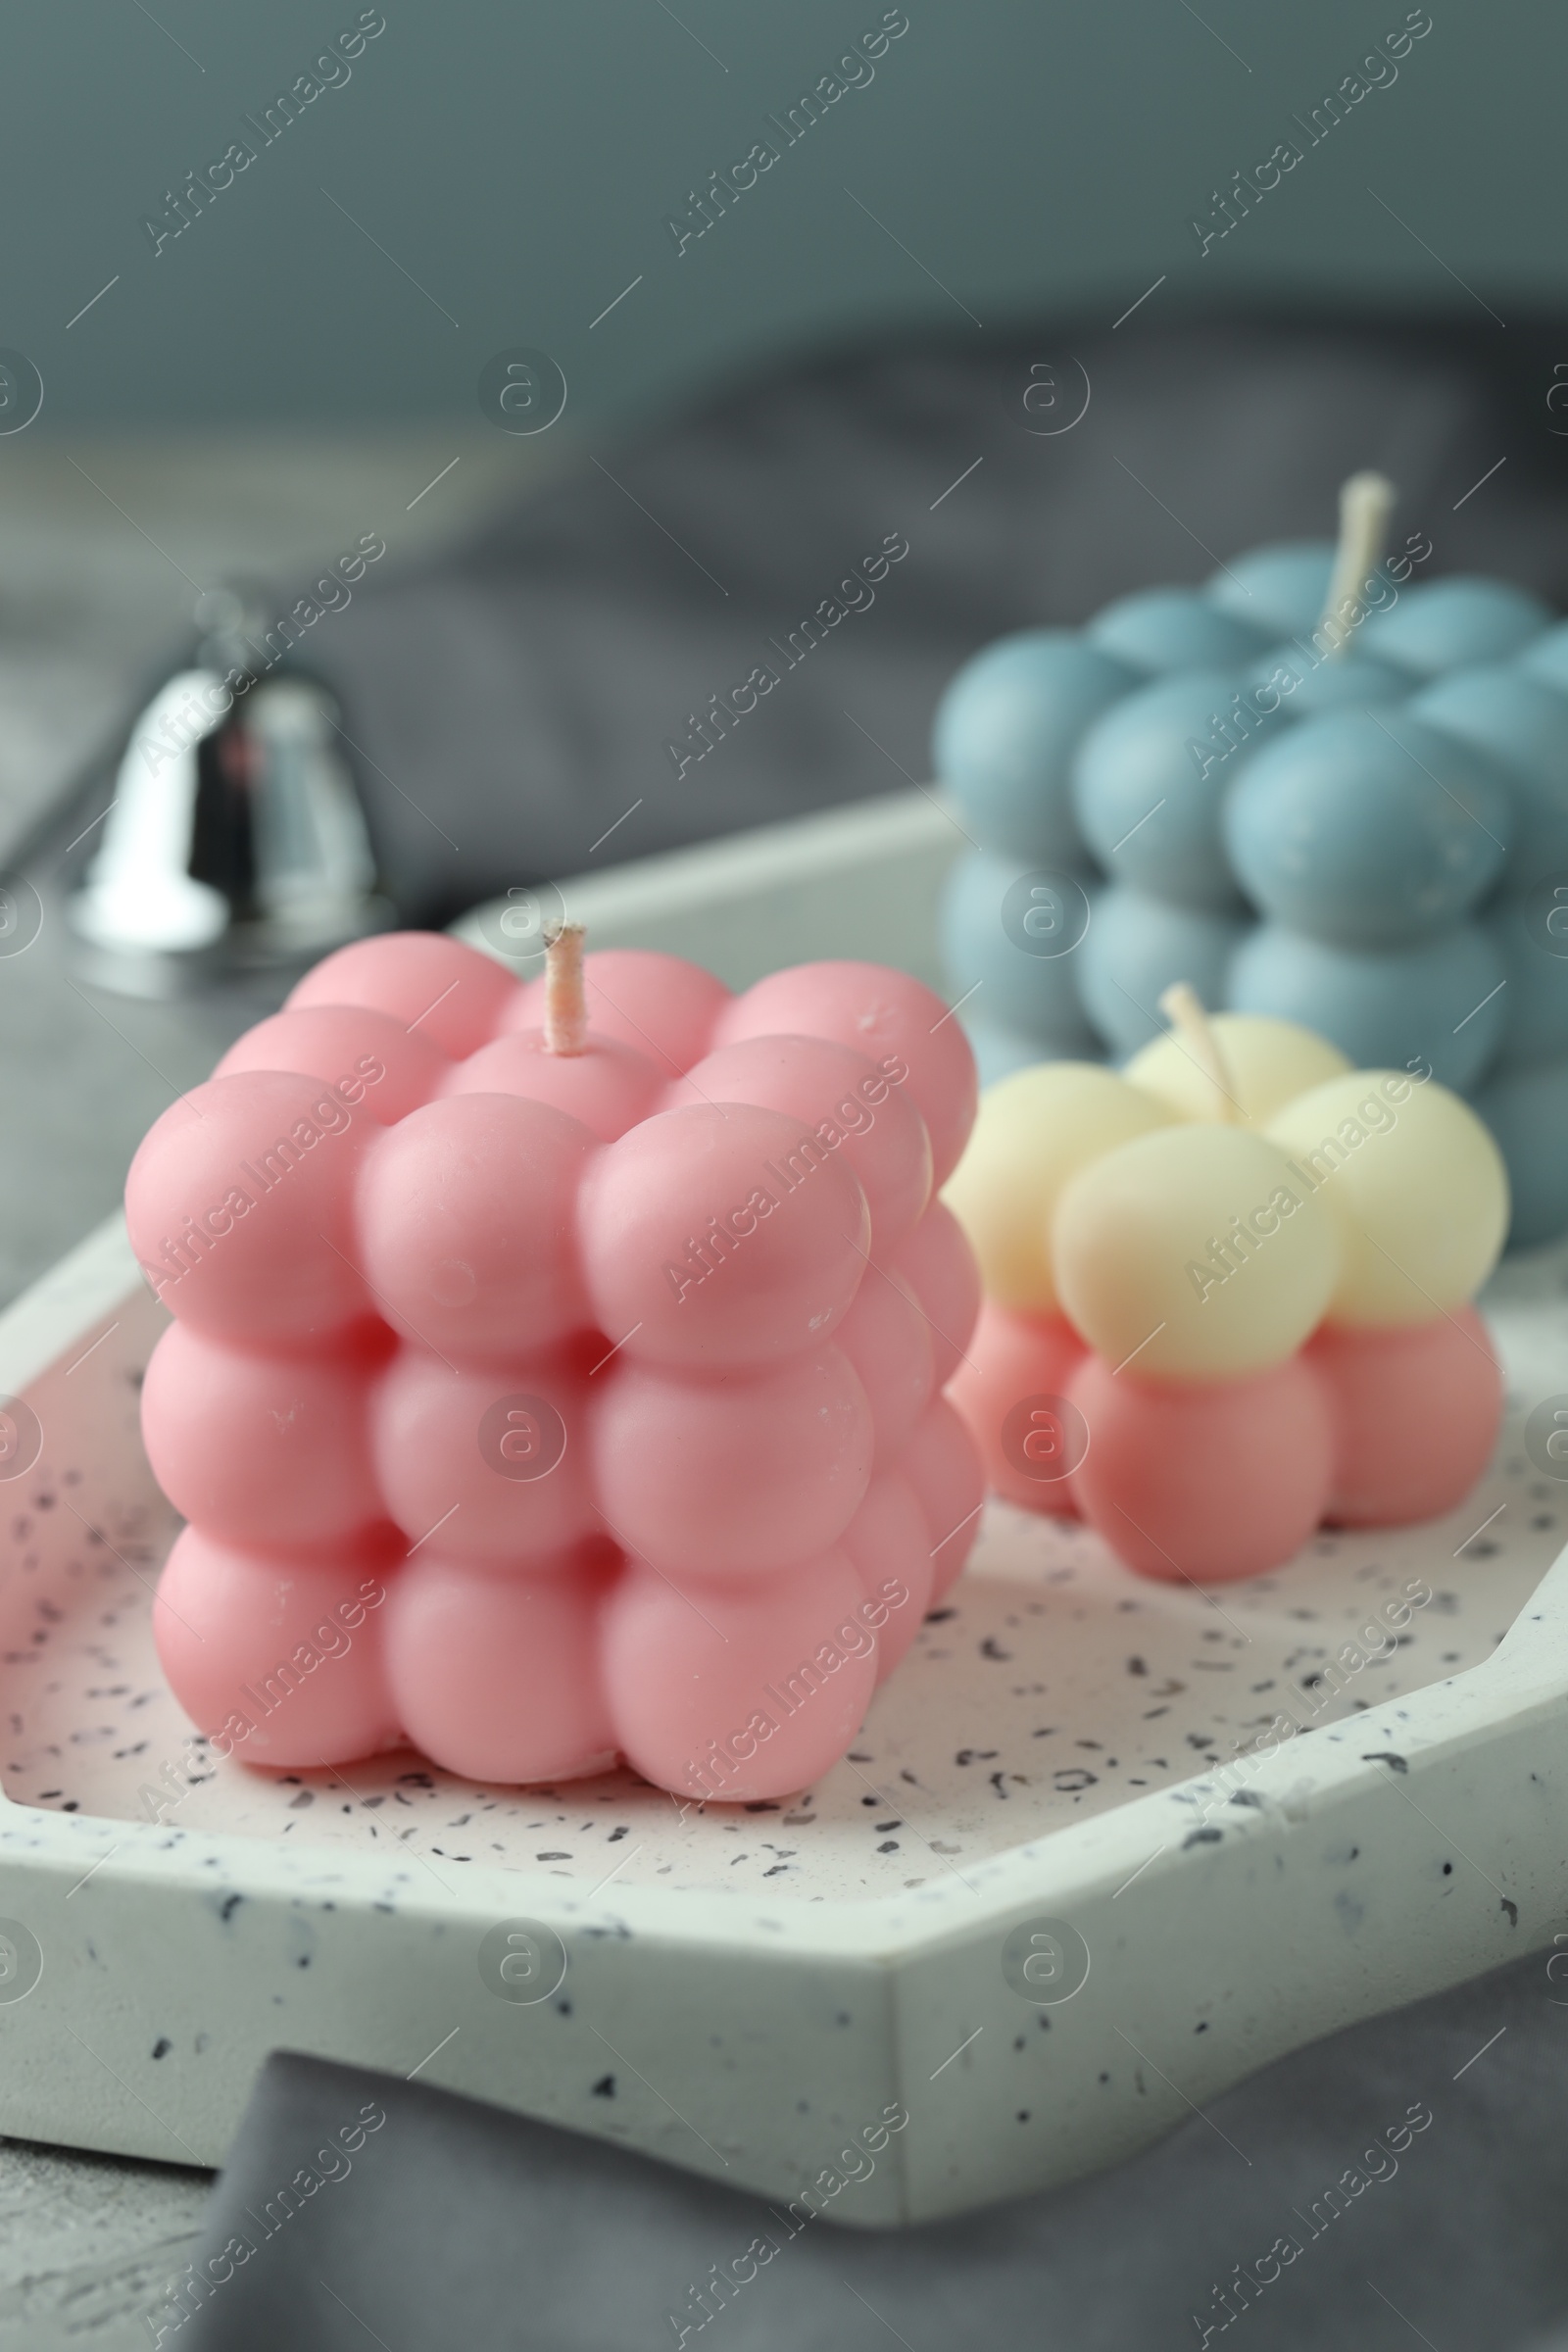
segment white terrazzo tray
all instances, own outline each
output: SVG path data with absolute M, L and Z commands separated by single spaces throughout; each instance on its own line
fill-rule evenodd
M 265 1776 L 204 1750 L 161 1682 L 149 1635 L 150 1592 L 176 1523 L 152 1483 L 136 1431 L 139 1377 L 162 1321 L 113 1222 L 0 1320 L 0 1390 L 34 1414 L 42 1451 L 0 1492 L 0 2131 L 183 2162 L 218 2163 L 267 2050 L 301 2048 L 443 2082 L 784 2199 L 802 2192 L 900 2101 L 910 2120 L 828 2209 L 856 2226 L 927 2218 L 1092 2170 L 1156 2136 L 1211 2094 L 1290 2047 L 1548 1943 L 1568 1916 L 1568 1489 L 1524 1421 L 1568 1388 L 1568 1250 L 1510 1263 L 1486 1299 L 1514 1396 L 1497 1462 L 1458 1515 L 1409 1531 L 1321 1538 L 1277 1575 L 1208 1592 L 1133 1578 L 1087 1533 L 992 1505 L 972 1566 L 877 1700 L 851 1756 L 794 1803 L 686 1811 L 627 1774 L 527 1792 L 463 1784 L 406 1751 L 350 1770 Z M 901 905 L 917 948 L 946 850 L 939 812 L 916 797 L 670 859 L 563 891 L 601 941 L 678 946 L 740 983 L 794 953 L 847 952 L 872 926 L 879 955 L 896 956 Z M 809 897 L 812 856 L 829 866 L 843 920 L 775 912 L 772 890 Z M 1281 1715 L 1299 1729 L 1238 1761 Z M 1356 1637 L 1384 1612 L 1377 1656 Z

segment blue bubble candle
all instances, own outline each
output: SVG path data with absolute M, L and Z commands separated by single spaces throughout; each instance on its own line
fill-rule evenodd
M 1374 473 L 1344 485 L 1338 544 L 1293 541 L 1235 557 L 1201 588 L 1148 588 L 1117 599 L 1081 630 L 1027 630 L 982 652 L 954 678 L 936 718 L 935 764 L 975 846 L 950 876 L 942 918 L 943 953 L 988 1082 L 1041 1057 L 1125 1059 L 1157 1032 L 1162 993 L 1187 981 L 1209 1006 L 1272 1014 L 1323 1033 L 1361 1066 L 1418 1066 L 1470 1096 L 1493 1122 L 1514 1185 L 1516 1243 L 1568 1231 L 1568 628 L 1529 592 L 1501 579 L 1412 579 L 1433 549 L 1419 532 L 1385 560 L 1393 487 Z

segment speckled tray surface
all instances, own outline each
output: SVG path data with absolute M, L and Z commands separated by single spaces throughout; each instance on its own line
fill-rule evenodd
M 875 1703 L 854 1752 L 795 1803 L 686 1810 L 625 1772 L 557 1789 L 483 1788 L 433 1772 L 408 1750 L 338 1772 L 264 1775 L 196 1744 L 156 1669 L 149 1603 L 175 1522 L 151 1480 L 136 1428 L 140 1373 L 163 1319 L 110 1227 L 0 1323 L 0 1389 L 24 1395 L 43 1440 L 36 1466 L 0 1486 L 0 2131 L 182 2160 L 219 2161 L 265 2051 L 280 2044 L 414 2072 L 784 2196 L 815 2178 L 829 2136 L 899 2098 L 913 2120 L 851 2217 L 864 2225 L 936 2215 L 1110 2162 L 1276 2052 L 1547 1940 L 1568 1909 L 1568 1561 L 1559 1560 L 1567 1487 L 1538 1468 L 1521 1441 L 1528 1416 L 1568 1388 L 1568 1250 L 1505 1267 L 1486 1300 L 1513 1391 L 1498 1459 L 1460 1514 L 1382 1535 L 1324 1535 L 1277 1575 L 1209 1592 L 1133 1578 L 1087 1532 L 991 1505 L 973 1563 Z M 515 2007 L 498 1984 L 492 1945 L 514 1930 L 561 1956 L 550 1999 Z M 1017 1958 L 1040 1938 L 1082 1959 L 1064 2000 L 1022 1983 Z M 1238 1776 L 1233 1758 L 1283 1714 L 1299 1732 Z M 1374 1655 L 1360 1630 L 1394 1603 L 1396 1629 Z M 1398 1624 L 1409 1591 L 1431 1595 Z
M 970 1568 L 874 1703 L 861 1738 L 845 1760 L 797 1801 L 686 1810 L 627 1771 L 526 1792 L 461 1782 L 406 1748 L 348 1769 L 271 1775 L 204 1751 L 161 1677 L 151 1640 L 150 1603 L 158 1570 L 179 1524 L 153 1485 L 134 1436 L 141 1368 L 163 1314 L 133 1298 L 108 1337 L 60 1381 L 87 1441 L 23 1487 L 5 1526 L 12 1570 L 0 1601 L 0 1759 L 6 1795 L 24 1804 L 321 1846 L 344 1842 L 416 1856 L 444 1887 L 474 1862 L 599 1883 L 755 1891 L 809 1901 L 894 1894 L 1224 1762 L 1285 1713 L 1304 1729 L 1346 1720 L 1485 1660 L 1568 1539 L 1568 1490 L 1535 1471 L 1519 1443 L 1523 1416 L 1568 1378 L 1568 1252 L 1504 1270 L 1491 1298 L 1492 1321 L 1508 1353 L 1514 1404 L 1496 1465 L 1456 1515 L 1416 1529 L 1321 1536 L 1277 1574 L 1211 1592 L 1154 1583 L 1127 1572 L 1089 1531 L 992 1503 Z M 1342 1647 L 1413 1579 L 1433 1594 L 1362 1668 L 1347 1670 Z M 106 1422 L 123 1443 L 105 1457 Z

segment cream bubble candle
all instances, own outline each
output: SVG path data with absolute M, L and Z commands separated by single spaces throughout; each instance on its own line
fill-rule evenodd
M 976 1105 L 970 1050 L 938 999 L 908 976 L 860 962 L 820 963 L 774 975 L 739 997 L 680 958 L 637 951 L 589 954 L 567 926 L 530 986 L 456 941 L 419 933 L 364 941 L 327 958 L 150 1131 L 127 1180 L 126 1218 L 147 1279 L 173 1315 L 146 1375 L 142 1428 L 156 1475 L 187 1522 L 160 1582 L 154 1628 L 171 1686 L 219 1752 L 271 1768 L 333 1765 L 408 1740 L 444 1768 L 486 1781 L 556 1781 L 625 1762 L 672 1792 L 718 1799 L 764 1799 L 803 1788 L 834 1762 L 973 1540 L 983 1485 L 972 1440 L 942 1393 L 971 1336 L 980 1286 L 961 1229 L 934 1194 L 962 1152 Z
M 1290 1556 L 1321 1521 L 1376 1525 L 1432 1517 L 1458 1503 L 1490 1457 L 1501 1414 L 1501 1376 L 1471 1298 L 1497 1258 L 1508 1219 L 1507 1186 L 1498 1151 L 1475 1113 L 1423 1070 L 1353 1071 L 1339 1051 L 1299 1026 L 1249 1014 L 1205 1017 L 1191 990 L 1178 985 L 1164 999 L 1173 1027 L 1117 1074 L 1062 1061 L 1023 1069 L 991 1088 L 947 1197 L 977 1251 L 987 1303 L 953 1391 L 1001 1494 L 1035 1510 L 1081 1514 L 1134 1569 L 1208 1583 L 1259 1572 Z

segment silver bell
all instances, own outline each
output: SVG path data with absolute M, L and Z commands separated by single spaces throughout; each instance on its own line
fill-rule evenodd
M 103 837 L 66 909 L 85 976 L 103 988 L 140 997 L 171 997 L 230 977 L 302 965 L 339 945 L 393 923 L 395 910 L 375 890 L 375 863 L 331 694 L 318 679 L 271 655 L 265 614 L 228 589 L 203 594 L 196 609 L 201 638 L 194 662 L 167 681 L 132 726 L 121 760 Z

